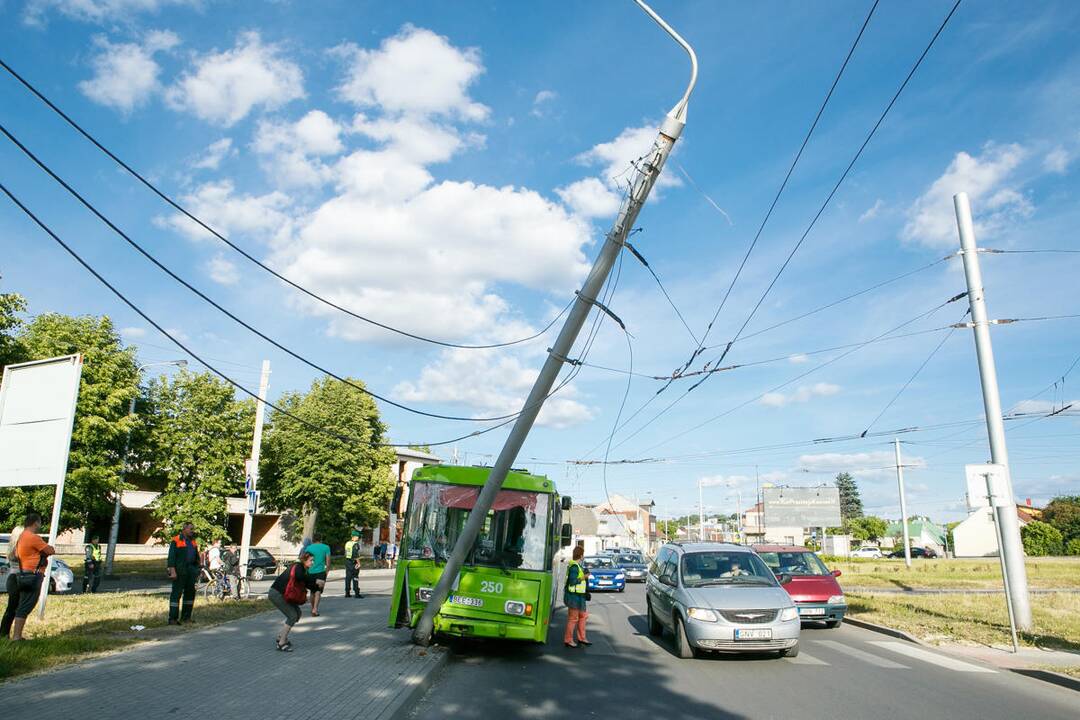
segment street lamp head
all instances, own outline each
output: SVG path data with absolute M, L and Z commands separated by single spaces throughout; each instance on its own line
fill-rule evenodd
M 675 140 L 680 136 L 686 122 L 687 109 L 690 96 L 695 86 L 698 72 L 698 62 L 694 51 L 690 44 L 648 5 L 642 0 L 635 0 L 638 6 L 647 14 L 679 44 L 687 53 L 691 62 L 691 76 L 683 96 L 666 116 L 661 127 L 661 132 Z

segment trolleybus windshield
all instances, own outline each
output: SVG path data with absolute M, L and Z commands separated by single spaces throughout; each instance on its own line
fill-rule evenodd
M 475 544 L 466 561 L 470 564 L 530 570 L 548 570 L 549 510 L 549 494 L 515 490 L 500 490 Z M 412 492 L 406 547 L 407 558 L 445 561 L 452 550 L 480 493 L 480 487 L 424 482 L 415 482 Z

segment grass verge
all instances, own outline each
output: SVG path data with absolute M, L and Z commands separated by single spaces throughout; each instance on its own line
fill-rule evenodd
M 167 625 L 167 597 L 133 593 L 101 593 L 92 595 L 50 596 L 45 620 L 38 620 L 36 612 L 27 622 L 25 633 L 28 642 L 14 643 L 0 639 L 0 680 L 84 659 L 96 654 L 115 650 L 141 642 L 159 640 L 189 631 L 186 627 L 171 627 Z M 192 630 L 233 620 L 270 609 L 270 604 L 265 599 L 203 603 L 200 598 L 196 603 L 194 615 L 196 622 Z M 140 624 L 146 628 L 137 632 L 130 628 Z
M 841 560 L 828 562 L 829 567 L 842 570 L 841 585 L 862 588 L 899 588 L 1002 589 L 1002 582 L 998 558 L 984 560 L 947 559 L 933 560 L 914 560 L 909 570 L 901 559 L 875 560 Z M 1080 588 L 1080 558 L 1029 558 L 1026 562 L 1029 586 L 1033 588 Z
M 974 643 L 988 645 L 1006 645 L 1011 644 L 1007 612 L 1003 595 L 951 595 L 947 597 L 848 593 L 848 611 L 853 617 L 904 631 L 923 641 L 935 644 L 952 643 Z M 1031 633 L 1020 633 L 1020 644 L 1060 650 L 1080 651 L 1080 595 L 1067 593 L 1050 593 L 1031 597 L 1034 628 Z

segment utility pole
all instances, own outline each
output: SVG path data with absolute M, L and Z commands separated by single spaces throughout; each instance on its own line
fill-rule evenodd
M 246 505 L 243 523 L 240 557 L 240 577 L 247 578 L 253 520 L 253 516 L 257 508 L 259 499 L 257 487 L 259 470 L 259 465 L 266 399 L 270 374 L 270 360 L 263 360 L 258 398 L 256 406 L 252 450 L 246 473 Z
M 413 641 L 422 647 L 430 644 L 434 631 L 434 621 L 458 576 L 464 560 L 472 548 L 491 507 L 536 418 L 594 305 L 599 305 L 598 297 L 637 217 L 684 127 L 689 96 L 696 82 L 697 62 L 693 48 L 642 0 L 636 0 L 637 4 L 689 54 L 692 66 L 691 77 L 683 96 L 664 119 L 652 148 L 634 170 L 629 192 L 590 272 L 575 299 L 574 303 L 508 436 L 444 567 L 413 633 Z
M 1008 456 L 996 369 L 989 329 L 989 323 L 969 199 L 966 193 L 962 192 L 954 196 L 954 205 L 961 245 L 961 249 L 977 355 L 992 462 L 1006 467 L 1004 487 L 1008 503 L 993 508 L 1001 536 L 1001 554 L 1006 568 L 1013 612 L 1018 626 L 1023 630 L 1031 630 L 1032 618 L 1025 563 L 1014 496 L 1008 468 Z
M 907 510 L 899 438 L 894 438 L 895 457 L 899 495 L 902 533 L 903 539 L 905 563 L 909 569 L 911 566 L 911 559 L 909 530 L 907 518 Z
M 702 487 L 702 481 L 700 478 L 698 482 L 699 498 L 699 541 L 705 542 L 704 529 L 703 494 Z

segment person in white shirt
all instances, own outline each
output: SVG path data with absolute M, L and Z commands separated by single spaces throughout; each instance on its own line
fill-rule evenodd
M 222 552 L 220 540 L 215 540 L 208 552 L 208 562 L 211 573 L 216 573 L 222 570 L 222 561 L 221 556 Z

